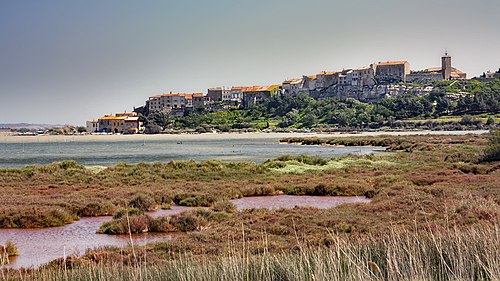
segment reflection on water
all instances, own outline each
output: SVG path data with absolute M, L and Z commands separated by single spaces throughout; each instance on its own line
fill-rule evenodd
M 76 139 L 71 141 L 45 141 L 40 137 L 41 141 L 24 142 L 20 139 L 16 142 L 0 142 L 0 167 L 21 167 L 34 164 L 45 164 L 65 160 L 74 160 L 83 165 L 90 166 L 94 165 L 109 166 L 122 162 L 130 163 L 149 162 L 168 162 L 172 160 L 193 160 L 197 161 L 212 160 L 235 161 L 249 161 L 262 162 L 268 159 L 287 154 L 294 155 L 307 154 L 330 158 L 350 154 L 369 154 L 380 148 L 364 147 L 335 147 L 281 144 L 279 142 L 279 138 L 256 138 L 246 137 L 231 138 L 229 135 L 227 139 L 215 138 L 193 139 L 158 139 L 119 141 L 84 141 Z
M 85 250 L 105 246 L 123 247 L 129 245 L 130 241 L 128 235 L 109 235 L 96 233 L 101 224 L 112 219 L 112 217 L 93 217 L 91 218 L 83 218 L 71 224 L 60 227 L 56 227 L 41 229 L 0 229 L 0 244 L 4 244 L 8 241 L 12 241 L 18 248 L 20 255 L 12 260 L 12 262 L 8 267 L 16 268 L 29 267 L 35 267 L 66 255 L 79 255 L 84 254 Z M 267 208 L 271 209 L 290 208 L 297 206 L 307 206 L 325 209 L 335 207 L 343 203 L 367 203 L 371 201 L 364 197 L 300 196 L 278 195 L 280 196 L 253 197 L 231 200 L 239 210 L 251 208 Z M 166 233 L 146 233 L 132 236 L 134 245 L 139 245 L 172 239 L 174 235 Z M 154 217 L 176 214 L 192 208 L 186 207 L 174 206 L 169 210 L 159 210 L 150 214 Z

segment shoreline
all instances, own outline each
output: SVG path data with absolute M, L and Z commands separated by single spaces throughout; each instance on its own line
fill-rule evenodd
M 396 136 L 425 135 L 464 135 L 471 134 L 478 135 L 488 133 L 488 130 L 454 131 L 441 131 L 419 130 L 417 131 L 389 131 L 361 132 L 357 133 L 353 132 L 318 133 L 314 132 L 308 133 L 266 133 L 262 132 L 240 133 L 213 133 L 191 134 L 158 134 L 148 135 L 144 134 L 130 135 L 47 135 L 27 136 L 13 135 L 9 133 L 4 134 L 0 133 L 0 143 L 24 143 L 41 142 L 45 143 L 58 142 L 90 142 L 149 141 L 159 141 L 163 140 L 167 141 L 186 140 L 213 140 L 236 139 L 270 139 L 274 138 L 278 139 L 292 137 L 344 137 L 367 136 L 381 136 L 385 135 Z

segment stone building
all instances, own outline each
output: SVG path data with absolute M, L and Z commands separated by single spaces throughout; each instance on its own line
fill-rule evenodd
M 336 72 L 330 72 L 322 71 L 316 75 L 316 88 L 322 89 L 323 88 L 327 88 L 333 85 L 338 83 L 338 73 Z
M 441 59 L 441 63 L 442 61 L 441 67 L 428 68 L 424 70 L 416 71 L 412 71 L 411 74 L 407 75 L 407 82 L 411 82 L 418 83 L 433 81 L 447 80 L 466 79 L 466 73 L 463 72 L 453 67 L 452 68 L 452 63 L 451 56 L 449 56 L 447 52 Z
M 286 80 L 282 83 L 282 92 L 286 94 L 293 94 L 297 93 L 301 90 L 303 89 L 303 78 L 294 78 Z
M 223 88 L 221 87 L 217 87 L 215 88 L 209 88 L 207 92 L 207 97 L 209 97 L 210 101 L 213 102 L 222 102 L 223 100 Z
M 375 76 L 378 83 L 384 84 L 402 82 L 406 82 L 407 75 L 410 74 L 410 66 L 409 62 L 405 61 L 388 61 L 386 62 L 380 62 L 376 65 Z
M 303 83 L 302 88 L 304 91 L 312 91 L 316 89 L 317 85 L 317 76 L 315 75 L 311 75 L 313 76 L 303 76 L 302 81 L 303 79 Z
M 164 94 L 150 97 L 147 102 L 148 108 L 149 113 L 160 112 L 168 113 L 173 109 L 181 109 L 186 107 L 186 98 L 185 94 L 175 94 L 169 93 L 171 94 Z
M 205 97 L 203 93 L 193 93 L 192 96 L 192 104 L 193 108 L 201 108 L 205 106 Z
M 252 108 L 256 105 L 260 104 L 271 97 L 277 94 L 282 90 L 281 85 L 273 85 L 269 86 L 254 86 L 246 88 L 243 92 L 243 108 Z
M 376 84 L 375 75 L 375 71 L 373 65 L 367 67 L 354 69 L 352 70 L 352 74 L 351 85 L 353 86 L 357 86 L 361 87 L 366 86 L 372 86 Z

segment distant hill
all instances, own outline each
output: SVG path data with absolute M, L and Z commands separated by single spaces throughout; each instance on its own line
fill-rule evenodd
M 0 129 L 19 129 L 23 128 L 26 129 L 38 129 L 36 130 L 43 129 L 47 129 L 55 127 L 61 127 L 64 125 L 54 124 L 40 124 L 20 123 L 11 123 L 13 124 L 4 123 L 6 124 L 0 123 Z

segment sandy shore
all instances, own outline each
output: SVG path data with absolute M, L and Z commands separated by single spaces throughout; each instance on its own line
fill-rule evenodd
M 340 137 L 363 136 L 398 135 L 416 135 L 420 134 L 431 135 L 454 135 L 477 134 L 487 133 L 487 130 L 476 130 L 474 131 L 413 131 L 391 132 L 373 132 L 351 133 L 240 133 L 223 133 L 219 134 L 215 133 L 195 134 L 172 134 L 150 135 L 86 135 L 64 136 L 50 135 L 28 136 L 16 136 L 6 133 L 0 134 L 0 143 L 45 142 L 79 142 L 134 141 L 163 140 L 167 141 L 196 140 L 250 139 L 278 139 L 288 137 Z

